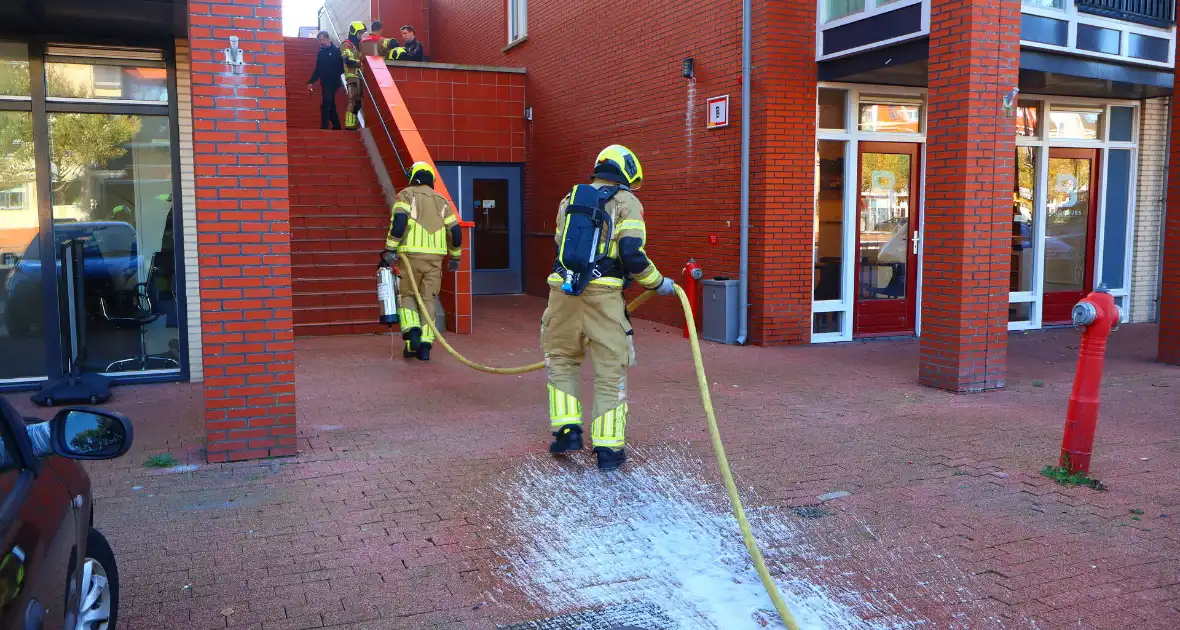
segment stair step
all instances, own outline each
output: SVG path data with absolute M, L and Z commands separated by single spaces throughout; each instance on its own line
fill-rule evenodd
M 290 220 L 291 227 L 310 228 L 323 228 L 338 227 L 374 229 L 389 229 L 389 216 L 376 216 L 372 217 L 362 216 L 350 217 L 348 225 L 343 225 L 339 217 L 325 216 L 311 216 L 305 217 L 293 216 Z
M 319 242 L 367 242 L 372 239 L 383 239 L 384 230 L 379 230 L 374 238 L 374 230 L 363 227 L 355 228 L 338 225 L 330 228 L 310 228 L 300 227 L 291 229 L 291 241 L 296 242 L 310 241 Z
M 326 280 L 343 278 L 374 277 L 376 269 L 376 254 L 370 254 L 371 258 L 362 263 L 350 264 L 292 264 L 292 271 L 293 279 L 315 279 Z
M 375 298 L 370 305 L 364 306 L 293 308 L 293 324 L 323 324 L 350 321 L 356 322 L 369 321 L 377 324 L 379 313 L 379 309 Z
M 356 240 L 340 241 L 304 240 L 291 239 L 291 254 L 344 254 L 348 253 L 363 254 L 367 259 L 371 258 L 373 263 L 376 264 L 376 257 L 384 249 L 384 239 L 382 234 L 376 238 L 372 238 L 362 241 Z
M 366 265 L 375 266 L 379 252 L 348 251 L 344 252 L 300 252 L 293 249 L 291 257 L 293 267 L 330 265 L 335 266 L 345 266 L 349 265 L 356 266 Z
M 349 292 L 375 291 L 376 281 L 376 271 L 375 266 L 367 270 L 364 277 L 312 278 L 293 278 L 292 283 L 293 293 L 321 293 L 334 291 Z
M 316 293 L 293 293 L 293 304 L 294 308 L 330 307 L 334 308 L 355 306 L 362 307 L 377 303 L 377 293 L 375 286 L 364 291 Z
M 375 320 L 341 321 L 330 323 L 294 323 L 294 336 L 298 338 L 324 336 L 363 335 L 383 335 L 389 333 L 390 327 L 381 325 Z M 392 330 L 396 332 L 399 329 L 395 326 Z

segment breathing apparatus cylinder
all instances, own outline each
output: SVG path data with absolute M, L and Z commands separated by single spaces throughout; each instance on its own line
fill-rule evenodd
M 392 270 L 389 266 L 381 266 L 377 272 L 377 292 L 380 309 L 379 323 L 391 326 L 399 323 L 397 299 L 398 292 L 397 279 Z

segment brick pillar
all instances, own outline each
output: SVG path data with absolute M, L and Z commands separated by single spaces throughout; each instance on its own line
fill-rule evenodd
M 1171 135 L 1169 149 L 1169 171 L 1161 257 L 1163 269 L 1160 291 L 1159 320 L 1158 361 L 1173 365 L 1180 365 L 1180 99 L 1174 96 L 1171 101 Z
M 194 0 L 188 4 L 192 58 L 193 124 L 196 204 L 205 380 L 207 458 L 213 462 L 295 454 L 296 435 L 284 56 L 281 28 L 281 0 Z M 230 35 L 237 35 L 246 65 L 237 74 L 223 62 Z
M 932 0 L 929 51 L 929 106 L 927 128 L 926 205 L 924 211 L 923 282 L 919 377 L 920 383 L 961 393 L 1002 388 L 1005 384 L 1007 349 L 1007 312 L 1009 285 L 1012 193 L 1015 158 L 1015 131 L 1011 116 L 1003 111 L 1002 100 L 1018 84 L 1020 0 Z
M 812 0 L 789 0 L 785 2 L 754 2 L 752 51 L 753 63 L 751 90 L 751 141 L 749 326 L 753 343 L 766 344 L 810 344 L 813 251 L 817 66 L 815 62 L 816 1 Z M 732 117 L 738 118 L 740 101 L 734 101 Z

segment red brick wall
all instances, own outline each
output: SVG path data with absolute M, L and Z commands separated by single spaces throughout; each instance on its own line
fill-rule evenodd
M 810 344 L 814 208 L 816 88 L 815 38 L 816 0 L 791 0 L 783 2 L 756 2 L 753 18 L 753 53 L 750 219 L 750 331 L 753 342 L 767 344 Z
M 397 84 L 411 115 L 434 160 L 438 161 L 519 163 L 525 161 L 525 75 L 517 73 L 438 69 L 421 67 L 389 66 L 390 75 Z
M 1173 98 L 1167 200 L 1167 209 L 1165 213 L 1162 260 L 1163 269 L 1161 290 L 1159 319 L 1160 323 L 1158 357 L 1159 361 L 1174 365 L 1180 365 L 1180 99 Z
M 209 462 L 295 454 L 296 431 L 290 249 L 284 55 L 281 31 L 281 0 L 194 0 L 189 6 L 192 70 L 195 182 L 205 376 L 207 450 Z M 237 35 L 247 63 L 240 74 L 229 72 L 222 55 L 230 35 Z
M 423 43 L 427 57 L 434 61 L 430 44 L 431 21 L 430 0 L 373 0 L 373 18 L 383 22 L 383 34 L 387 37 L 395 37 L 402 42 L 402 37 L 398 29 L 403 25 L 407 24 L 414 27 L 417 39 Z
M 530 0 L 527 41 L 507 51 L 505 0 L 433 0 L 432 61 L 526 68 L 526 104 L 533 108 L 534 120 L 525 127 L 525 290 L 543 296 L 554 253 L 552 239 L 557 205 L 572 185 L 586 181 L 596 154 L 609 143 L 625 144 L 639 155 L 647 180 L 638 194 L 645 208 L 649 239 L 647 252 L 664 273 L 678 278 L 683 264 L 692 256 L 702 263 L 707 277 L 737 274 L 739 221 L 738 193 L 741 24 L 740 3 L 717 3 L 704 0 L 658 0 L 610 5 L 610 25 L 603 26 L 603 5 L 585 0 Z M 731 127 L 719 130 L 705 130 L 705 98 L 731 94 Z M 644 306 L 639 315 L 666 321 L 682 322 L 678 304 L 661 298 Z M 696 58 L 696 82 L 681 77 L 682 58 Z M 717 246 L 709 245 L 708 234 L 718 236 Z
M 1004 387 L 1007 352 L 1007 322 L 1012 190 L 1015 161 L 1015 131 L 1012 118 L 1003 111 L 1002 100 L 1018 83 L 1020 2 L 1016 0 L 933 0 L 931 19 L 926 185 L 922 318 L 919 377 L 921 383 L 954 391 L 978 391 Z

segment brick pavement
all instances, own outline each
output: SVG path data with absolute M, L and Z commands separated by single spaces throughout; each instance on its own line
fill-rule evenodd
M 201 386 L 163 385 L 118 390 L 114 405 L 136 420 L 136 446 L 125 459 L 93 465 L 98 522 L 115 546 L 124 587 L 121 628 L 485 628 L 597 607 L 652 602 L 683 627 L 759 627 L 766 615 L 719 488 L 687 350 L 676 330 L 638 321 L 640 362 L 632 377 L 634 462 L 624 475 L 600 477 L 587 457 L 553 462 L 546 454 L 543 376 L 504 377 L 471 373 L 443 355 L 426 367 L 444 387 L 415 393 L 395 382 L 405 364 L 389 361 L 387 341 L 376 336 L 301 340 L 296 345 L 300 453 L 296 458 L 204 465 Z M 1180 378 L 1174 368 L 1152 363 L 1156 329 L 1142 324 L 1117 331 L 1109 361 L 1093 471 L 1111 490 L 1062 489 L 1036 474 L 1057 451 L 1078 336 L 1072 329 L 1013 335 L 1006 391 L 960 397 L 916 385 L 917 343 L 894 341 L 783 349 L 706 346 L 705 355 L 728 451 L 763 548 L 797 608 L 817 628 L 907 627 L 970 628 L 1174 628 L 1180 625 L 1180 431 Z M 542 303 L 532 298 L 481 299 L 477 335 L 456 340 L 473 358 L 513 365 L 539 359 L 535 325 Z M 142 465 L 149 456 L 167 451 L 182 461 L 178 469 L 152 470 Z M 852 494 L 819 504 L 817 496 L 838 490 Z M 720 597 L 728 607 L 720 612 L 707 609 Z

